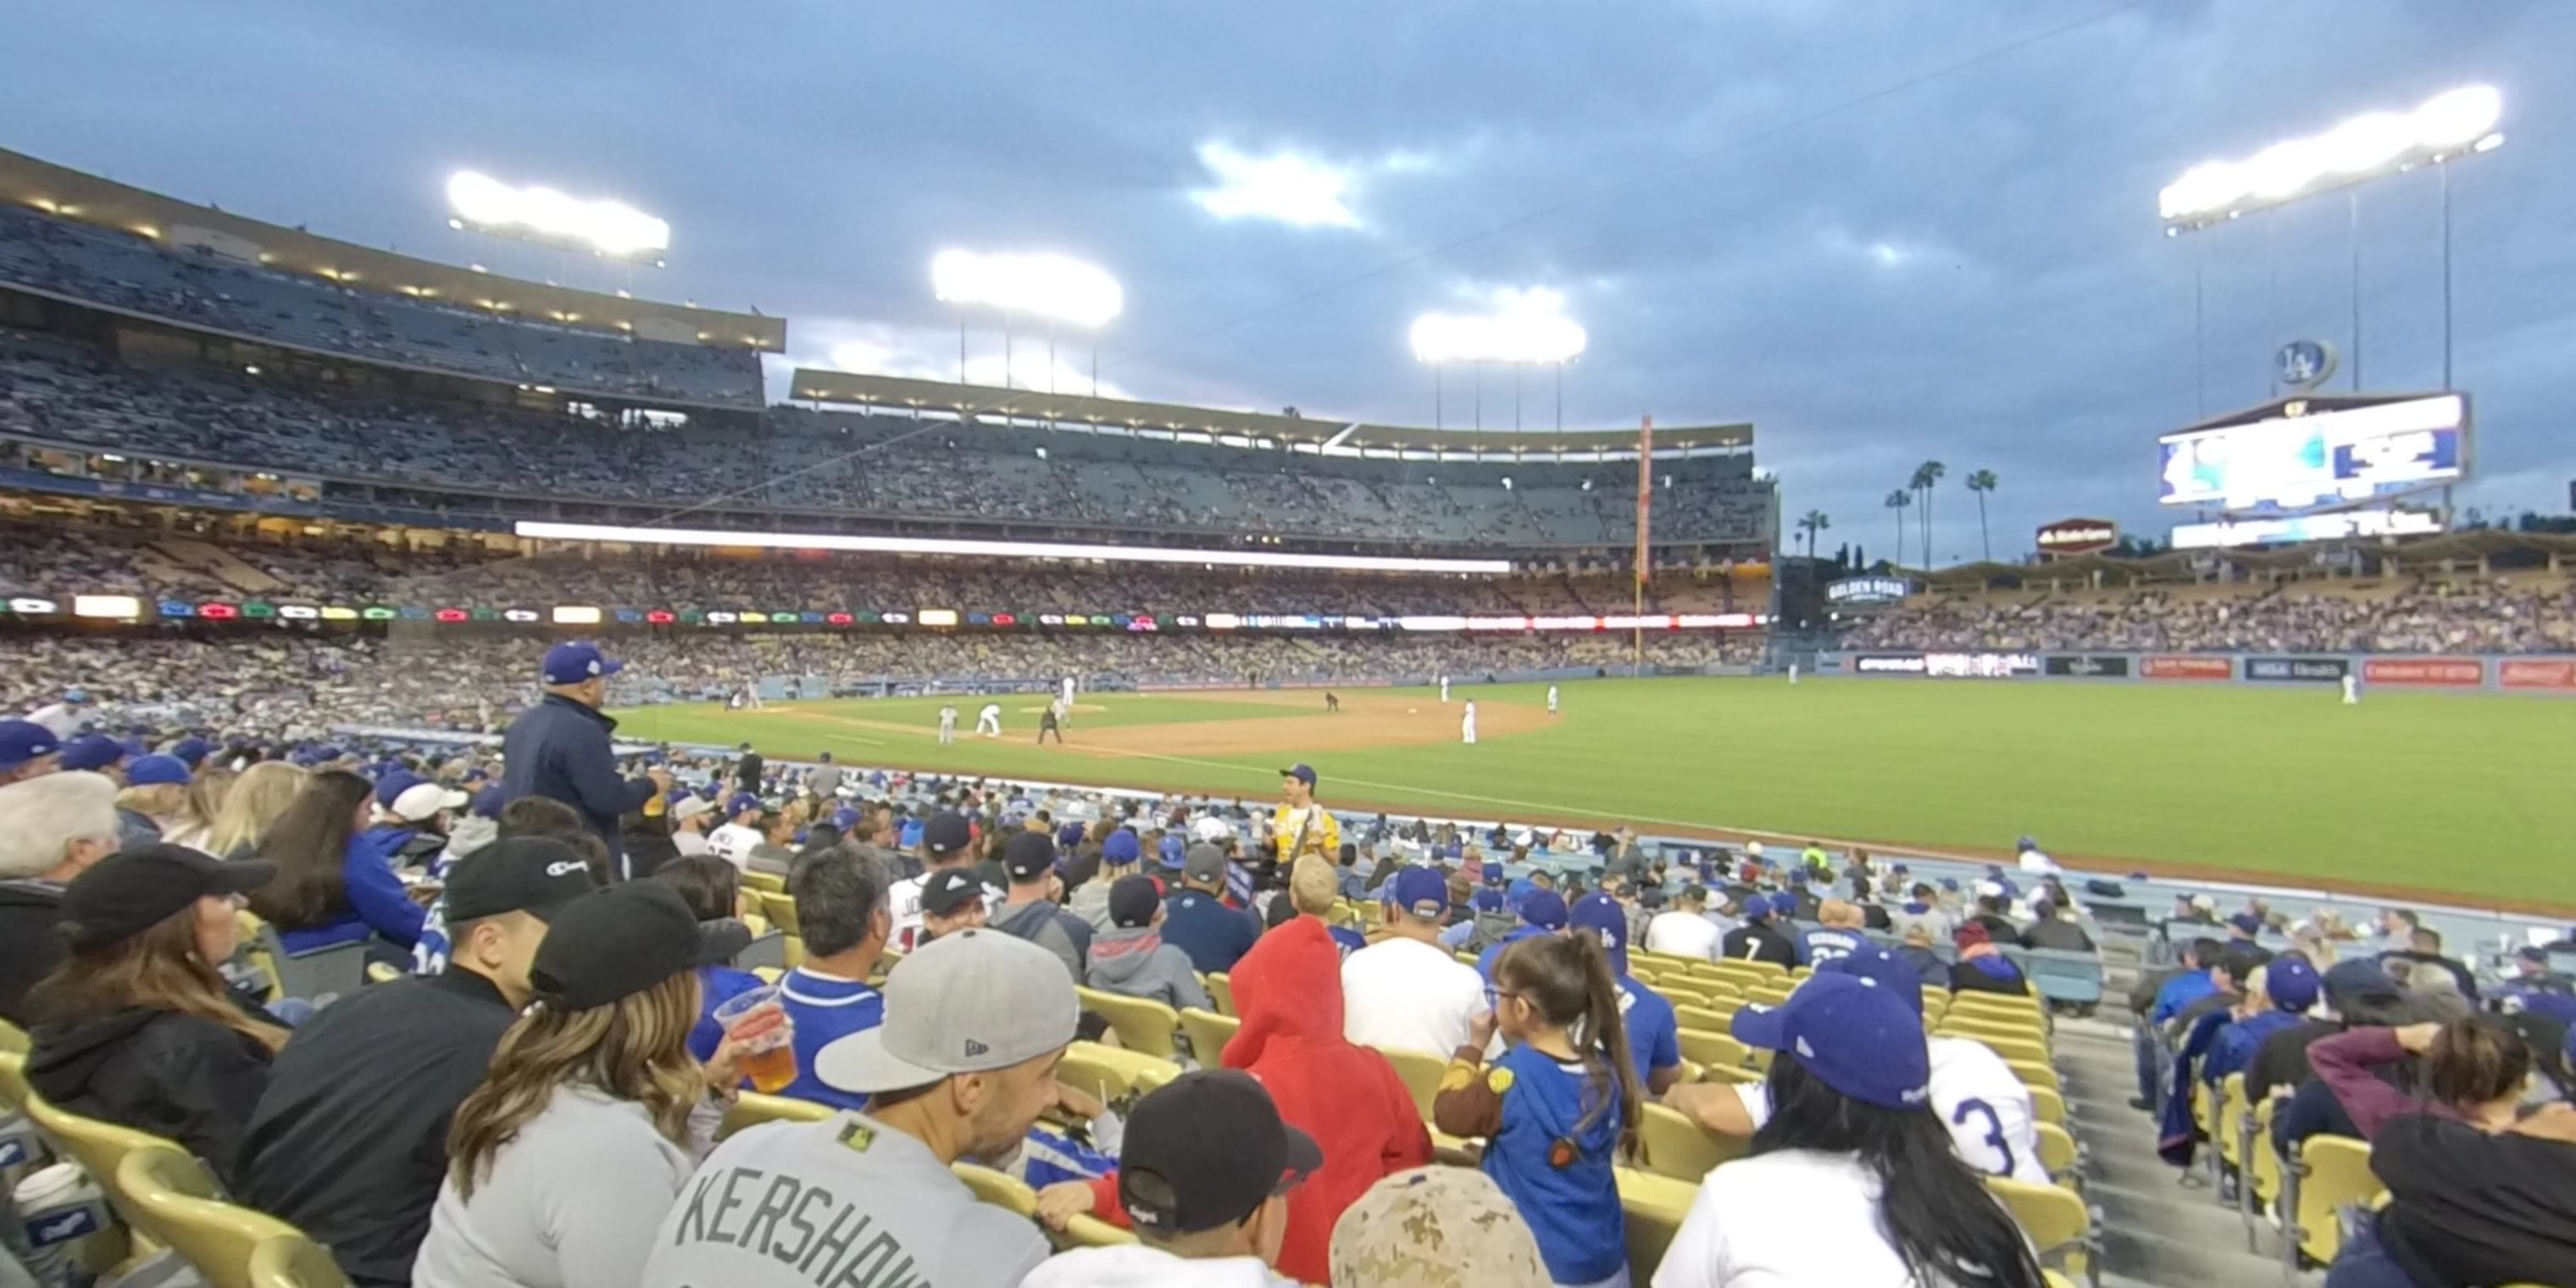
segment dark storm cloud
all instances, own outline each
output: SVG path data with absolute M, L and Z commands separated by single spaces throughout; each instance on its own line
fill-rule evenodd
M 2185 167 L 2475 80 L 2504 89 L 2510 145 L 2454 177 L 2458 381 L 2479 400 L 2481 481 L 2469 503 L 2554 507 L 2576 462 L 2561 416 L 2576 262 L 2556 214 L 2576 203 L 2576 98 L 2547 51 L 2576 48 L 2576 7 L 2538 3 L 2446 7 L 2154 4 L 1375 4 L 856 5 L 139 3 L 98 0 L 15 15 L 10 146 L 229 208 L 416 253 L 600 285 L 598 268 L 452 234 L 438 223 L 438 184 L 458 165 L 626 197 L 675 225 L 674 266 L 638 290 L 790 316 L 797 358 L 864 356 L 932 373 L 955 361 L 954 319 L 928 297 L 925 263 L 942 246 L 1057 249 L 1106 263 L 1127 283 L 1130 310 L 1103 339 L 1103 376 L 1130 393 L 1398 422 L 1429 421 L 1433 381 L 1403 351 L 1409 318 L 1526 286 L 1561 290 L 1594 343 L 1564 382 L 1569 424 L 1753 420 L 1792 509 L 1832 511 L 1834 534 L 1883 545 L 1892 526 L 1877 500 L 1925 456 L 1949 462 L 1938 553 L 1976 553 L 1968 470 L 1995 468 L 1998 550 L 2020 550 L 2035 521 L 2099 511 L 2154 530 L 2152 435 L 2266 397 L 2269 348 L 2292 335 L 2347 340 L 2349 209 L 2339 197 L 2175 242 L 2157 235 L 2153 194 Z M 2437 180 L 2418 174 L 2372 186 L 2361 198 L 2365 375 L 2377 389 L 2439 383 Z M 1192 201 L 1209 141 L 1259 156 L 1288 151 L 1346 171 L 1357 229 L 1215 219 Z M 1486 375 L 1485 424 L 1509 424 L 1509 377 Z M 2194 372 L 2193 266 L 2205 282 L 2205 366 Z M 1553 416 L 1551 376 L 1531 377 L 1524 420 Z M 1451 372 L 1447 412 L 1464 418 L 1469 375 Z

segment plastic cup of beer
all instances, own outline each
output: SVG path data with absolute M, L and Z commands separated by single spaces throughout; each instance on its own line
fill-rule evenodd
M 739 1067 L 755 1091 L 774 1095 L 795 1081 L 798 1071 L 793 1042 L 793 1024 L 784 1007 L 777 985 L 764 985 L 733 996 L 714 1009 L 713 1017 L 728 1039 L 738 1039 L 745 1050 Z

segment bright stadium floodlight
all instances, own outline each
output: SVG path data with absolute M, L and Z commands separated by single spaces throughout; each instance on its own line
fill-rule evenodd
M 1095 266 L 1057 254 L 985 254 L 953 249 L 935 255 L 931 268 L 936 299 L 953 305 L 991 307 L 1084 328 L 1098 328 L 1123 312 L 1123 288 L 1110 274 Z
M 669 247 L 669 224 L 623 203 L 610 199 L 582 200 L 546 186 L 515 187 L 474 171 L 458 171 L 449 178 L 445 191 L 452 211 L 450 226 L 543 242 L 568 244 L 613 258 L 630 259 L 657 256 Z
M 2494 130 L 2502 115 L 2501 95 L 2493 87 L 2478 85 L 2445 91 L 2408 112 L 2374 112 L 2355 117 L 2321 134 L 2279 143 L 2241 160 L 2216 160 L 2193 167 L 2159 192 L 2159 211 L 2172 233 L 2196 228 L 2423 164 L 2443 162 L 2500 147 L 2504 136 Z
M 1305 554 L 1287 552 L 1168 548 L 1061 543 L 639 527 L 522 520 L 514 524 L 517 536 L 536 539 L 798 550 L 825 550 L 1165 564 L 1190 564 L 1332 570 L 1497 575 L 1512 571 L 1509 560 Z
M 1517 306 L 1489 315 L 1423 314 L 1410 327 L 1410 344 L 1418 361 L 1434 364 L 1462 361 L 1534 364 L 1564 363 L 1583 353 L 1589 337 L 1581 326 L 1556 311 L 1563 300 L 1554 292 L 1532 291 Z

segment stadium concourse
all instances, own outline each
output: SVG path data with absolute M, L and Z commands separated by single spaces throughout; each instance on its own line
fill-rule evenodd
M 2511 1096 L 2564 1100 L 2567 938 L 2528 919 L 2060 870 L 2033 839 L 2010 864 L 1822 845 L 1554 831 L 1537 819 L 1337 812 L 1332 764 L 1288 766 L 1271 801 L 928 776 L 727 748 L 614 744 L 598 708 L 800 691 L 1005 690 L 1578 676 L 1616 669 L 1642 557 L 1648 671 L 1741 673 L 1769 660 L 1781 502 L 1744 425 L 1659 431 L 1643 472 L 1630 430 L 1482 436 L 808 371 L 765 407 L 762 356 L 785 350 L 786 322 L 519 282 L 348 245 L 0 153 L 0 709 L 0 1057 L 12 1136 L 67 1161 L 13 1187 L 30 1231 L 117 1222 L 222 1284 L 1090 1283 L 1049 1249 L 1237 1233 L 1300 1282 L 1397 1288 L 1432 1261 L 1474 1283 L 1907 1283 L 1929 1260 L 1992 1268 L 1994 1283 L 2254 1284 L 2338 1254 L 2332 1199 L 2369 1197 L 2359 1140 L 2397 1119 L 2347 1072 L 2415 1058 L 2470 1118 Z M 2372 589 L 2257 586 L 1930 596 L 1859 626 L 1847 647 L 2547 651 L 2570 643 L 2564 579 L 2405 567 Z M 2396 1242 L 2455 1282 L 2566 1281 L 2568 1193 L 2509 1194 L 2473 1262 L 2403 1188 L 2349 1262 Z M 2291 1035 L 2329 1039 L 2275 1081 L 2327 1124 L 2285 1164 L 2241 1089 Z M 1083 558 L 753 550 L 762 533 L 1106 547 Z M 1929 1196 L 1951 1219 L 1890 1235 L 1882 1195 Z M 601 525 L 594 543 L 518 536 L 524 521 Z M 2542 1156 L 2473 1170 L 2492 1188 L 2564 1163 Z M 52 1283 L 75 1250 L 17 1246 Z M 2439 1042 L 2379 1026 L 2439 1017 Z M 681 521 L 715 539 L 654 541 Z

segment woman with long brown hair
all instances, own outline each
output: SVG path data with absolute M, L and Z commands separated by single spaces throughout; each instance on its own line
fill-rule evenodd
M 214 811 L 205 841 L 195 847 L 218 858 L 237 859 L 249 857 L 269 828 L 284 814 L 307 782 L 307 770 L 288 761 L 262 761 L 243 769 L 223 795 L 221 807 Z
M 274 872 L 266 863 L 221 863 L 186 847 L 158 844 L 110 854 L 72 880 L 60 903 L 71 954 L 30 992 L 31 1042 L 27 1073 L 34 1090 L 66 1110 L 174 1139 L 207 1162 L 219 1178 L 229 1179 L 241 1133 L 267 1083 L 269 1063 L 287 1031 L 235 1003 L 218 969 L 236 947 L 235 914 L 242 892 L 268 882 Z
M 384 953 L 387 960 L 407 963 L 426 921 L 426 907 L 413 901 L 392 867 L 387 836 L 408 837 L 403 833 L 368 833 L 374 802 L 374 787 L 364 776 L 331 769 L 312 775 L 289 807 L 261 837 L 254 851 L 260 860 L 276 865 L 277 879 L 251 896 L 250 909 L 275 926 L 287 951 L 297 953 L 378 937 L 394 947 Z
M 500 1041 L 485 1082 L 456 1109 L 448 1139 L 450 1166 L 412 1272 L 418 1288 L 487 1288 L 498 1283 L 548 1288 L 631 1288 L 639 1279 L 655 1230 L 706 1150 L 738 1074 L 736 1048 L 730 1038 L 702 1068 L 686 1046 L 700 1013 L 697 969 L 720 954 L 683 898 L 665 882 L 638 880 L 581 897 L 555 915 L 529 973 L 536 1001 Z

